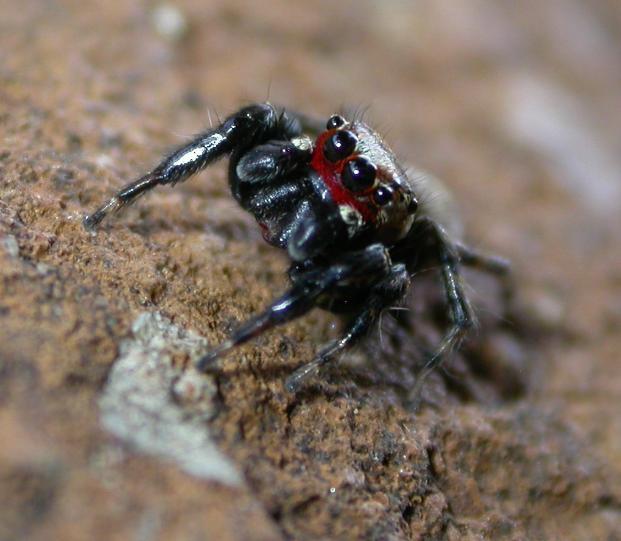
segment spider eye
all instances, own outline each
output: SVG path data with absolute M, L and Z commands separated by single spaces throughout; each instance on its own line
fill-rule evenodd
M 378 206 L 382 206 L 386 205 L 392 201 L 393 197 L 393 193 L 391 189 L 386 186 L 380 186 L 373 192 L 373 200 Z
M 331 162 L 335 163 L 346 158 L 352 154 L 358 142 L 358 138 L 351 132 L 346 130 L 341 130 L 336 132 L 325 142 L 323 150 L 325 158 Z
M 346 188 L 353 192 L 363 191 L 373 186 L 376 177 L 377 169 L 375 165 L 366 157 L 360 156 L 347 162 L 341 174 L 341 178 L 343 183 Z
M 340 115 L 332 115 L 327 122 L 326 129 L 329 130 L 338 128 L 343 126 L 346 122 L 346 120 Z

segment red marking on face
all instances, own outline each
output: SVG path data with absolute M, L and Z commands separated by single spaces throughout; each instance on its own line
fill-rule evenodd
M 273 235 L 268 226 L 268 225 L 263 222 L 258 222 L 259 228 L 260 226 L 262 236 L 265 241 L 270 244 L 274 244 L 274 239 Z
M 345 164 L 353 155 L 343 160 L 333 163 L 326 159 L 323 152 L 324 145 L 327 139 L 334 134 L 337 130 L 328 130 L 318 136 L 313 153 L 310 165 L 320 176 L 328 188 L 333 199 L 337 205 L 349 205 L 359 212 L 365 221 L 374 222 L 376 217 L 376 209 L 368 203 L 360 200 L 349 190 L 343 186 L 340 175 Z

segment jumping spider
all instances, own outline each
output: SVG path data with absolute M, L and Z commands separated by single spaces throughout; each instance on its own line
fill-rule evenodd
M 313 360 L 300 367 L 287 378 L 285 387 L 293 393 L 304 379 L 333 357 L 363 337 L 375 323 L 383 310 L 403 300 L 413 276 L 431 256 L 439 265 L 452 324 L 418 376 L 418 384 L 456 348 L 474 320 L 459 274 L 460 263 L 498 274 L 506 273 L 509 264 L 501 258 L 484 256 L 451 237 L 424 196 L 425 178 L 407 174 L 376 132 L 361 120 L 348 121 L 341 115 L 331 115 L 324 128 L 307 117 L 263 103 L 243 108 L 168 156 L 150 172 L 123 188 L 112 198 L 84 220 L 85 228 L 94 229 L 111 211 L 116 211 L 157 185 L 174 184 L 185 180 L 224 155 L 230 155 L 229 182 L 233 196 L 241 206 L 255 217 L 268 244 L 287 250 L 292 261 L 288 274 L 293 286 L 263 312 L 248 320 L 227 340 L 201 358 L 197 366 L 202 372 L 210 369 L 215 361 L 235 347 L 276 326 L 300 317 L 316 306 L 346 316 L 347 325 L 342 336 L 319 351 Z M 318 133 L 314 142 L 304 131 Z

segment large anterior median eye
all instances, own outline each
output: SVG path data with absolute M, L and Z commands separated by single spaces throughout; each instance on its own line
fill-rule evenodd
M 354 151 L 358 142 L 358 138 L 351 132 L 347 130 L 339 130 L 329 137 L 325 143 L 323 150 L 325 158 L 329 161 L 334 163 L 344 159 L 351 155 Z
M 346 188 L 353 192 L 358 192 L 366 190 L 374 185 L 377 172 L 376 166 L 367 158 L 363 155 L 351 160 L 346 163 L 341 174 L 342 182 Z

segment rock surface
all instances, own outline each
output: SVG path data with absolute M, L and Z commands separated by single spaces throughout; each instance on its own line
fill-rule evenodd
M 620 7 L 613 0 L 503 3 L 481 1 L 300 3 L 231 1 L 156 3 L 38 1 L 0 4 L 0 433 L 0 539 L 211 539 L 215 540 L 408 539 L 621 539 L 621 374 L 617 357 L 621 346 L 621 147 Z M 284 391 L 282 379 L 335 333 L 333 316 L 318 311 L 229 355 L 215 380 L 194 374 L 190 362 L 285 287 L 286 259 L 261 241 L 259 230 L 228 196 L 224 166 L 215 166 L 184 185 L 156 191 L 91 235 L 82 229 L 81 218 L 112 191 L 152 165 L 162 153 L 244 102 L 269 100 L 324 117 L 343 104 L 364 107 L 402 157 L 444 178 L 460 205 L 469 241 L 513 259 L 517 293 L 508 301 L 490 277 L 467 274 L 481 326 L 449 365 L 428 379 L 419 411 L 411 391 L 417 363 L 442 332 L 442 297 L 431 272 L 416 278 L 406 312 L 387 313 L 380 332 L 294 397 Z

